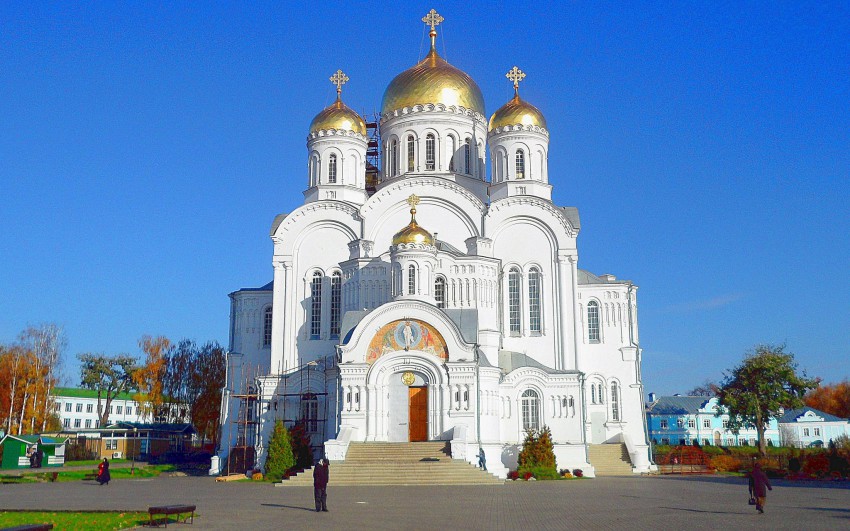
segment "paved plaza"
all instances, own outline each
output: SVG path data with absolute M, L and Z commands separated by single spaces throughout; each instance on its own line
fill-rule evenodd
M 496 486 L 366 487 L 329 487 L 329 513 L 314 513 L 311 487 L 275 487 L 266 483 L 217 483 L 206 477 L 162 477 L 153 479 L 119 480 L 102 487 L 93 482 L 0 485 L 0 508 L 52 510 L 146 510 L 148 506 L 172 503 L 196 503 L 200 515 L 193 526 L 179 525 L 174 529 L 345 529 L 615 529 L 760 528 L 769 529 L 850 529 L 850 486 L 845 483 L 796 483 L 777 481 L 769 496 L 765 515 L 758 515 L 747 503 L 746 481 L 737 477 L 611 477 L 576 481 L 518 482 Z

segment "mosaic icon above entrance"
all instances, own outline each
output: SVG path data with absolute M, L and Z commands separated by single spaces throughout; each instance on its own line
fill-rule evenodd
M 382 326 L 370 342 L 366 358 L 366 362 L 371 364 L 381 356 L 385 354 L 401 350 L 406 351 L 414 350 L 427 352 L 443 360 L 448 360 L 447 346 L 441 334 L 429 324 L 419 320 L 411 319 L 394 321 Z

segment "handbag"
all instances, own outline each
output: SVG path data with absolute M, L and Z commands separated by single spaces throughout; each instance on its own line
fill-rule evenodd
M 751 496 L 748 501 L 748 504 L 751 505 L 756 505 L 756 501 L 755 497 Z

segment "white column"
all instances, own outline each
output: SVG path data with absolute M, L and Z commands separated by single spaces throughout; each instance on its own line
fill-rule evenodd
M 281 373 L 285 371 L 284 358 L 284 327 L 286 312 L 285 306 L 286 302 L 285 292 L 287 287 L 285 275 L 285 267 L 283 262 L 277 261 L 273 263 L 274 272 L 272 318 L 271 361 L 270 371 L 273 373 Z
M 559 302 L 559 309 L 558 313 L 560 318 L 560 355 L 556 362 L 556 369 L 563 370 L 568 367 L 567 360 L 570 347 L 570 332 L 572 329 L 569 319 L 571 313 L 572 299 L 576 296 L 573 292 L 568 299 L 570 280 L 568 273 L 570 267 L 564 256 L 559 256 L 557 264 Z
M 571 266 L 572 286 L 572 310 L 571 314 L 573 326 L 573 341 L 574 369 L 580 370 L 578 360 L 579 340 L 579 319 L 577 285 L 578 278 L 577 269 L 578 255 L 570 255 L 568 258 Z
M 296 294 L 298 287 L 294 281 L 294 274 L 292 260 L 285 260 L 283 264 L 286 290 L 285 295 L 286 314 L 288 318 L 285 322 L 285 341 L 286 345 L 284 349 L 284 372 L 289 371 L 298 366 L 298 359 L 296 345 L 296 323 L 298 319 L 297 308 L 297 299 Z

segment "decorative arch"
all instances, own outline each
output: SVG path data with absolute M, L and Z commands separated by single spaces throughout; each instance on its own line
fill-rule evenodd
M 372 338 L 369 344 L 366 355 L 366 363 L 372 364 L 383 355 L 398 351 L 408 351 L 413 350 L 426 352 L 443 361 L 448 361 L 448 347 L 441 333 L 432 326 L 424 321 L 416 319 L 398 320 L 386 324 L 379 329 Z

